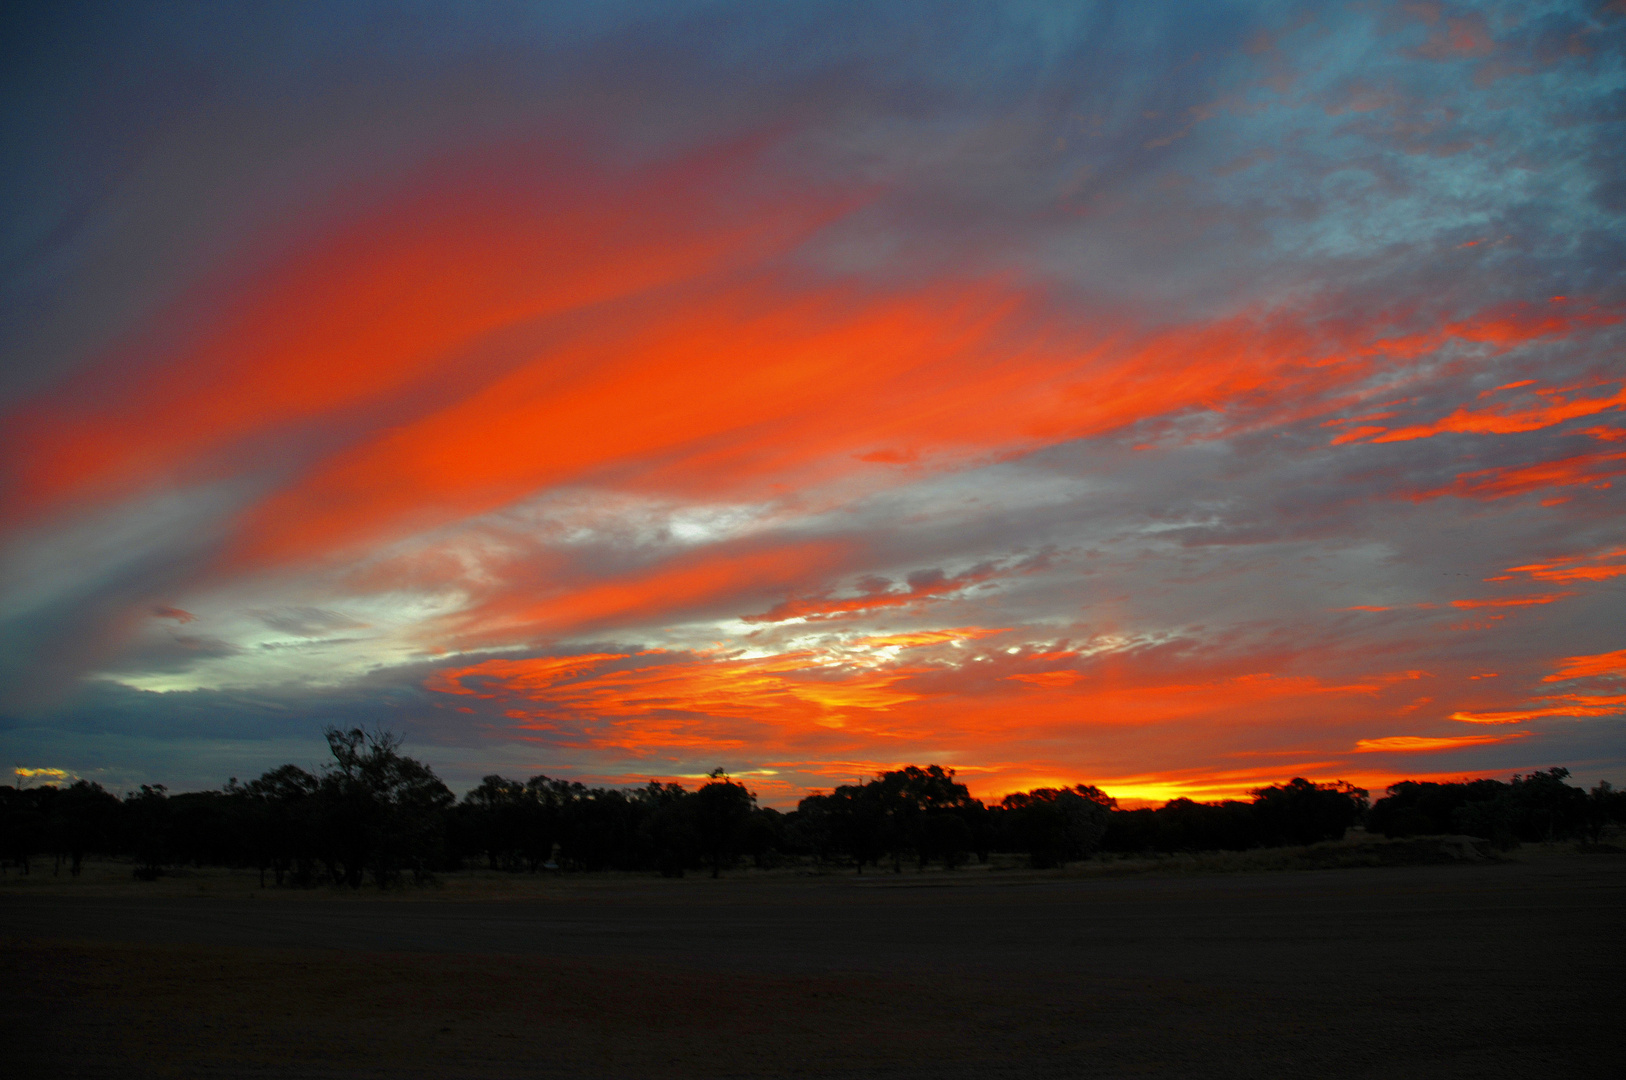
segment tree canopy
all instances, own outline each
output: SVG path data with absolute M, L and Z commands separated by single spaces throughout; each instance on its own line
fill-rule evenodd
M 1609 827 L 1626 819 L 1626 795 L 1603 782 L 1588 792 L 1567 783 L 1569 771 L 1555 767 L 1502 780 L 1399 781 L 1369 808 L 1367 792 L 1342 781 L 1317 783 L 1301 777 L 1253 790 L 1250 801 L 1199 802 L 1176 798 L 1157 808 L 1124 809 L 1098 787 L 1082 784 L 1014 792 L 989 805 L 973 797 L 951 767 L 910 765 L 807 796 L 790 813 L 760 806 L 752 791 L 719 767 L 694 788 L 652 779 L 639 788 L 598 787 L 539 774 L 523 781 L 490 774 L 458 800 L 428 765 L 402 752 L 402 739 L 391 732 L 330 728 L 324 732 L 330 760 L 315 772 L 287 763 L 245 783 L 232 778 L 220 790 L 178 793 L 150 784 L 119 797 L 84 779 L 64 786 L 0 787 L 0 862 L 28 873 L 42 853 L 76 876 L 89 853 L 125 857 L 140 877 L 155 877 L 179 866 L 212 864 L 256 868 L 262 885 L 308 887 L 323 883 L 353 888 L 427 882 L 437 873 L 478 865 L 500 872 L 650 871 L 673 877 L 702 868 L 716 878 L 747 860 L 760 869 L 792 860 L 852 870 L 957 867 L 995 852 L 1020 853 L 1035 867 L 1052 867 L 1104 853 L 1235 850 L 1335 840 L 1356 823 L 1391 837 L 1467 832 L 1506 845 L 1562 839 L 1598 840 Z

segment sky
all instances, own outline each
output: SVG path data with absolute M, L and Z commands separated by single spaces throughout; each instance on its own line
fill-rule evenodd
M 1094 783 L 1127 802 L 1228 798 L 1296 775 L 1365 785 L 1568 767 L 1580 783 L 1626 778 L 1626 2 L 1354 3 L 357 3 L 12 3 L 0 38 L 0 749 L 20 780 L 207 788 L 284 763 L 320 764 L 326 725 L 392 729 L 458 791 L 490 773 L 629 785 L 729 770 L 772 806 L 902 764 L 943 764 L 984 798 L 1041 785 Z

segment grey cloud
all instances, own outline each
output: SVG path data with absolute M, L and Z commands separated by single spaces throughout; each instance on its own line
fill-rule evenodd
M 336 611 L 308 606 L 294 606 L 285 608 L 255 610 L 248 612 L 269 628 L 292 635 L 306 637 L 319 637 L 334 631 L 365 628 L 369 625 Z
M 171 634 L 163 637 L 148 639 L 132 648 L 124 649 L 113 662 L 105 666 L 104 670 L 109 672 L 138 674 L 177 673 L 188 671 L 204 660 L 241 654 L 243 649 L 216 636 Z

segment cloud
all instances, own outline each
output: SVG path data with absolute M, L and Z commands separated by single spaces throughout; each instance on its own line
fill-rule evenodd
M 1548 682 L 1582 678 L 1626 676 L 1626 649 L 1588 656 L 1568 657 L 1557 672 L 1545 677 L 1543 681 Z
M 257 610 L 250 613 L 266 626 L 284 633 L 304 637 L 319 637 L 334 631 L 366 628 L 368 624 L 338 612 L 307 606 L 268 610 Z
M 1439 737 L 1411 736 L 1397 736 L 1358 740 L 1355 749 L 1359 752 L 1429 753 L 1454 750 L 1472 746 L 1501 743 L 1526 736 L 1528 732 L 1515 732 L 1504 736 L 1478 735 Z
M 970 641 L 1007 632 L 996 628 L 962 627 L 953 629 L 931 630 L 863 637 L 853 642 L 853 646 L 880 649 L 897 648 L 895 649 L 916 648 L 940 644 Z
M 912 607 L 961 592 L 994 578 L 1000 569 L 992 564 L 981 564 L 950 578 L 940 569 L 917 571 L 908 576 L 903 590 L 893 590 L 891 581 L 872 579 L 861 584 L 869 586 L 858 595 L 849 597 L 818 596 L 793 598 L 779 603 L 765 613 L 743 616 L 742 621 L 749 623 L 774 623 L 791 619 L 820 620 L 840 618 L 892 608 Z
M 1626 696 L 1606 693 L 1567 693 L 1532 697 L 1518 708 L 1495 711 L 1464 711 L 1451 713 L 1450 719 L 1472 723 L 1489 724 L 1516 723 L 1545 717 L 1588 718 L 1614 716 L 1626 711 Z M 1558 670 L 1543 677 L 1544 683 L 1582 679 L 1616 679 L 1626 675 L 1626 649 L 1614 652 L 1587 656 L 1572 656 L 1562 661 Z
M 1450 605 L 1457 608 L 1468 609 L 1491 607 L 1520 607 L 1549 604 L 1577 595 L 1573 592 L 1559 593 L 1517 597 L 1501 597 L 1453 600 Z
M 781 546 L 750 541 L 682 554 L 630 572 L 595 580 L 541 580 L 535 593 L 515 582 L 485 601 L 445 618 L 435 631 L 468 647 L 525 639 L 542 634 L 563 635 L 666 618 L 690 620 L 707 612 L 724 613 L 754 598 L 827 573 L 843 565 L 851 549 L 838 541 L 815 541 Z
M 1491 468 L 1459 474 L 1452 485 L 1415 495 L 1416 499 L 1436 498 L 1445 495 L 1483 499 L 1501 499 L 1552 488 L 1587 487 L 1606 489 L 1611 486 L 1613 478 L 1626 473 L 1626 453 L 1593 452 L 1528 465 Z
M 468 776 L 519 768 L 605 778 L 761 769 L 774 798 L 915 759 L 960 766 L 980 787 L 1108 779 L 1138 794 L 1238 792 L 1302 772 L 1386 784 L 1408 756 L 1349 750 L 1366 740 L 1450 738 L 1458 767 L 1525 769 L 1573 754 L 1599 777 L 1619 765 L 1607 687 L 1542 697 L 1543 678 L 1608 678 L 1619 559 L 1623 210 L 1611 146 L 1622 22 L 1569 2 L 1486 17 L 1451 6 L 976 6 L 952 18 L 824 5 L 559 6 L 523 20 L 451 8 L 371 34 L 372 8 L 48 15 L 5 93 L 33 152 L 0 182 L 17 227 L 0 265 L 0 678 L 11 743 L 89 776 L 96 754 L 198 777 L 236 746 L 254 762 L 334 721 L 405 725 Z M 1383 736 L 1453 717 L 1505 718 L 1523 737 Z
M 1564 583 L 1606 580 L 1626 574 L 1626 548 L 1615 548 L 1594 553 L 1573 555 L 1508 568 L 1501 576 L 1485 579 L 1489 581 L 1511 580 L 1514 574 L 1527 574 L 1534 580 Z
M 32 779 L 43 778 L 47 780 L 65 781 L 76 778 L 74 774 L 67 770 L 53 767 L 46 767 L 32 768 L 21 766 L 16 766 L 13 771 L 15 776 L 21 779 Z
M 732 147 L 661 170 L 621 177 L 586 165 L 556 145 L 543 155 L 514 148 L 477 161 L 444 162 L 405 192 L 357 192 L 352 220 L 281 257 L 198 320 L 201 297 L 175 307 L 168 319 L 204 322 L 177 350 L 172 340 L 134 340 L 70 380 L 9 412 L 5 445 L 20 449 L 5 506 L 15 524 L 68 500 L 150 483 L 177 470 L 235 470 L 250 456 L 316 423 L 358 425 L 364 431 L 424 396 L 454 393 L 464 374 L 500 372 L 529 346 L 522 329 L 540 319 L 608 302 L 759 257 L 794 238 L 840 205 L 803 195 L 798 204 L 766 193 L 723 200 L 717 190 L 744 151 Z
M 1408 441 L 1446 433 L 1509 434 L 1538 430 L 1564 423 L 1570 420 L 1619 410 L 1626 405 L 1626 387 L 1612 394 L 1566 397 L 1557 390 L 1538 390 L 1534 393 L 1544 399 L 1540 404 L 1521 408 L 1473 409 L 1462 405 L 1453 414 L 1431 423 L 1389 430 L 1378 427 L 1364 427 L 1362 437 L 1377 443 Z M 1340 436 L 1339 441 L 1352 441 L 1352 436 Z
M 1626 706 L 1626 697 L 1565 695 L 1556 697 L 1538 698 L 1537 702 L 1566 702 L 1562 704 L 1495 712 L 1454 712 L 1449 719 L 1472 723 L 1489 724 L 1517 723 L 1527 720 L 1545 717 L 1571 717 L 1575 718 L 1609 716 L 1621 713 Z

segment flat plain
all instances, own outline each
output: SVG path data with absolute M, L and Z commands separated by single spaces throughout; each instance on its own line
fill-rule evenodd
M 324 1077 L 442 1076 L 701 1077 L 1494 1077 L 1552 1073 L 1614 1075 L 1626 1059 L 1626 855 L 1527 851 L 1505 862 L 1241 873 L 763 875 L 673 880 L 604 876 L 453 883 L 439 890 L 346 893 L 264 889 L 245 874 L 162 880 L 151 892 L 94 878 L 0 889 L 0 1008 L 13 1075 Z

